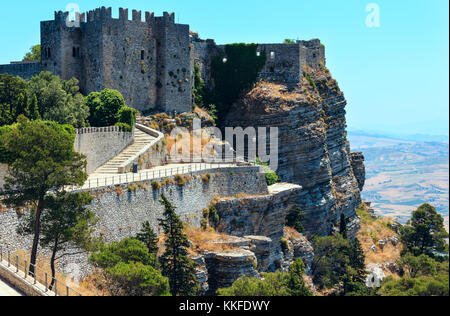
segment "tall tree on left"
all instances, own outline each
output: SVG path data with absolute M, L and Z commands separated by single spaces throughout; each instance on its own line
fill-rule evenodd
M 34 212 L 35 218 L 33 223 L 34 229 L 33 243 L 30 261 L 30 275 L 34 275 L 41 229 L 41 216 L 49 208 L 46 202 L 49 196 L 63 191 L 66 186 L 76 185 L 80 186 L 87 180 L 87 175 L 84 171 L 86 166 L 86 161 L 84 156 L 74 151 L 74 130 L 72 126 L 60 125 L 52 122 L 36 121 L 30 121 L 23 116 L 19 116 L 17 124 L 7 133 L 2 135 L 0 141 L 3 148 L 14 158 L 8 168 L 8 174 L 5 179 L 5 188 L 7 195 L 3 202 L 8 206 L 18 209 L 29 208 Z

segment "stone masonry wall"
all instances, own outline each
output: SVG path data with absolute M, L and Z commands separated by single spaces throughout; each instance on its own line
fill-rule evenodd
M 42 64 L 39 62 L 19 62 L 17 63 L 13 63 L 5 65 L 0 65 L 0 74 L 8 74 L 16 76 L 19 76 L 25 79 L 30 79 L 31 77 L 40 73 L 42 69 Z
M 4 164 L 0 164 L 0 192 L 2 191 L 5 183 L 4 179 L 7 174 L 8 170 L 8 165 Z
M 117 155 L 134 142 L 134 133 L 130 132 L 123 132 L 117 127 L 106 127 L 102 128 L 87 128 L 77 129 L 74 146 L 74 150 L 87 156 L 87 166 L 86 173 L 91 174 L 98 168 Z
M 165 194 L 177 208 L 177 213 L 183 221 L 187 222 L 196 227 L 200 227 L 202 216 L 202 209 L 209 206 L 213 199 L 220 197 L 232 197 L 239 194 L 255 195 L 260 194 L 267 195 L 268 191 L 264 175 L 259 172 L 259 167 L 238 167 L 227 169 L 217 169 L 209 170 L 212 179 L 206 184 L 199 176 L 207 171 L 194 173 L 192 177 L 183 188 L 175 184 L 164 186 L 159 190 L 153 190 L 150 183 L 145 182 L 115 187 L 105 187 L 90 191 L 94 199 L 89 207 L 99 219 L 96 230 L 98 234 L 102 235 L 106 242 L 118 241 L 129 236 L 133 236 L 140 231 L 143 221 L 149 221 L 156 232 L 161 233 L 157 220 L 163 216 L 163 208 L 159 201 L 161 193 Z M 17 228 L 23 216 L 19 216 L 14 210 L 8 210 L 0 208 L 0 243 L 3 247 L 12 251 L 21 250 L 30 250 L 32 238 L 25 238 L 17 235 Z M 78 278 L 84 277 L 89 271 L 87 263 L 87 254 L 68 257 L 59 263 L 59 269 Z M 44 251 L 43 255 L 48 255 L 48 251 Z

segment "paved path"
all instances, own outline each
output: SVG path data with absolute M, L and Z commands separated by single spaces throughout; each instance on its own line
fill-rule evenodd
M 131 173 L 125 174 L 115 175 L 104 173 L 106 174 L 95 173 L 91 175 L 85 184 L 82 189 L 101 187 L 115 185 L 130 183 L 130 182 L 143 181 L 173 176 L 176 174 L 187 174 L 192 172 L 203 171 L 219 168 L 220 169 L 237 167 L 239 165 L 234 163 L 226 164 L 191 163 L 189 164 L 172 164 L 156 167 L 146 170 L 142 170 L 136 174 Z
M 8 285 L 5 283 L 0 279 L 0 297 L 11 296 L 23 296 L 13 288 Z

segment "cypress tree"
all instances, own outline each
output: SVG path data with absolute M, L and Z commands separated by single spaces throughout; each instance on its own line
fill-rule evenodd
M 340 234 L 346 239 L 348 239 L 348 232 L 346 220 L 344 213 L 341 214 L 340 223 Z
M 150 255 L 151 254 L 157 254 L 159 248 L 158 247 L 158 242 L 159 240 L 157 235 L 153 230 L 151 227 L 150 223 L 147 221 L 142 224 L 142 228 L 140 232 L 136 235 L 136 239 L 137 239 L 145 244 L 149 250 Z
M 161 264 L 163 275 L 169 279 L 170 289 L 173 296 L 192 296 L 196 294 L 199 288 L 198 282 L 196 277 L 194 263 L 188 257 L 187 249 L 190 245 L 189 241 L 183 231 L 183 223 L 175 212 L 175 208 L 165 196 L 161 195 L 160 203 L 165 207 L 164 219 L 160 219 L 159 223 L 163 230 L 166 236 L 165 246 L 166 250 L 159 260 Z
M 28 105 L 26 111 L 26 116 L 31 120 L 37 120 L 41 118 L 39 112 L 38 107 L 38 103 L 36 95 L 34 94 L 31 101 Z
M 357 282 L 364 283 L 367 275 L 365 261 L 365 255 L 362 247 L 360 241 L 356 237 L 351 243 L 350 255 L 349 256 L 350 265 L 356 272 L 356 274 L 353 281 Z

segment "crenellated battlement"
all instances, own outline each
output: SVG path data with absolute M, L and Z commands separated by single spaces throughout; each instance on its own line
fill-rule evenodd
M 147 12 L 147 11 L 143 14 L 141 10 L 131 10 L 131 20 L 129 14 L 130 9 L 126 8 L 119 8 L 118 13 L 118 19 L 112 17 L 112 8 L 101 7 L 83 13 L 75 12 L 75 21 L 80 23 L 88 23 L 97 21 L 116 20 L 131 22 L 140 22 L 149 24 L 154 23 L 157 19 L 166 23 L 175 23 L 175 13 L 164 12 L 162 16 L 158 17 L 155 16 L 154 12 Z M 67 22 L 70 13 L 62 11 L 55 11 L 55 17 L 54 21 L 57 23 L 63 24 Z M 145 20 L 142 18 L 145 17 Z

